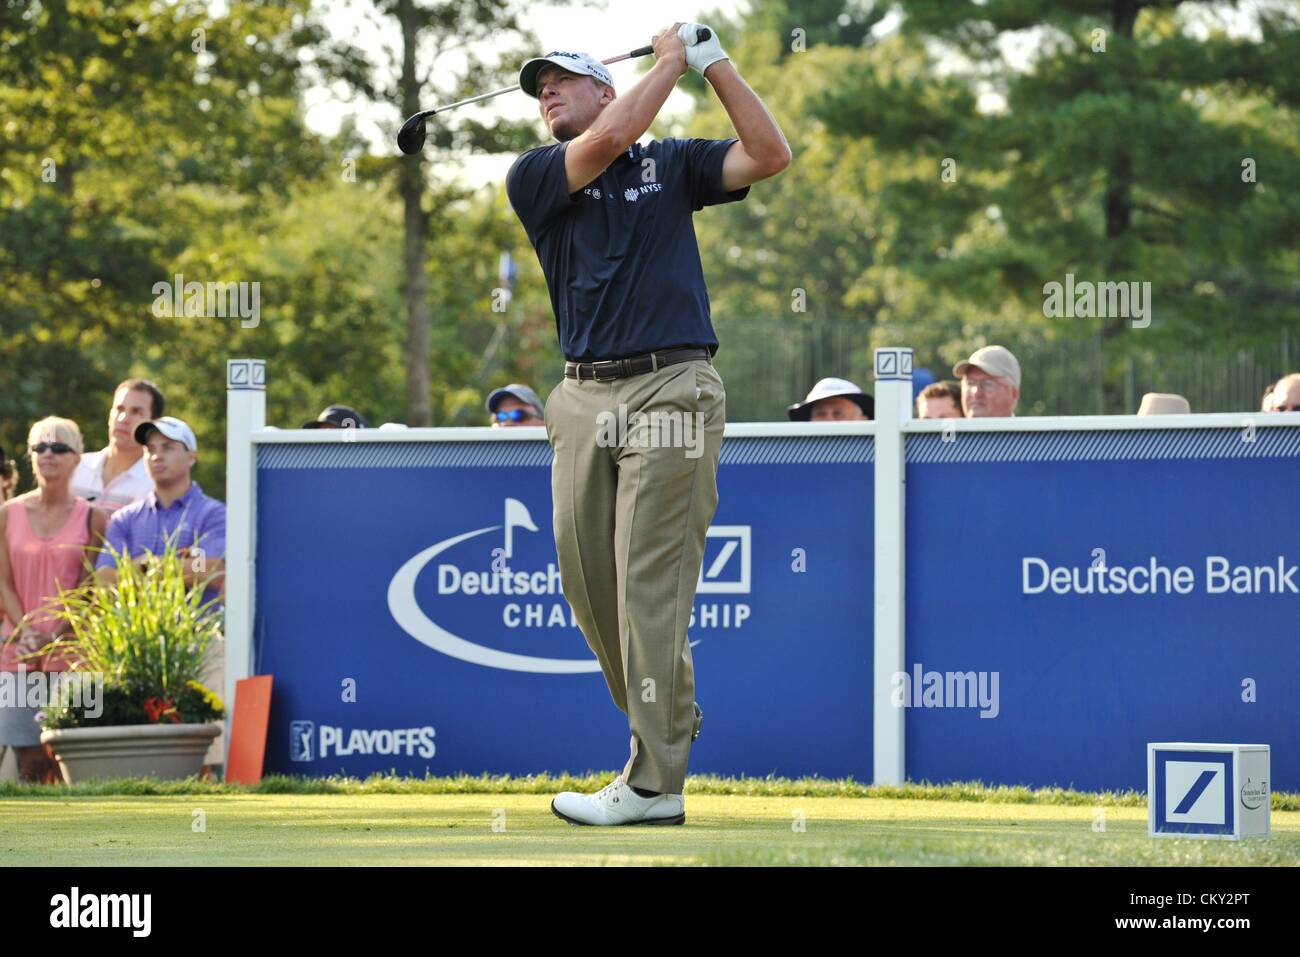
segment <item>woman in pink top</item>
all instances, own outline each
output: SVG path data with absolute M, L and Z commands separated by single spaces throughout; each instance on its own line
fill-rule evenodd
M 0 671 L 65 671 L 71 662 L 55 654 L 23 660 L 25 655 L 38 651 L 68 629 L 67 623 L 51 615 L 49 606 L 62 589 L 72 588 L 87 579 L 93 561 L 90 549 L 102 541 L 109 515 L 70 493 L 70 482 L 80 458 L 82 439 L 78 426 L 70 420 L 51 417 L 34 423 L 27 442 L 38 489 L 17 497 L 0 509 L 0 596 L 5 618 L 1 633 L 5 640 L 0 646 Z M 17 706 L 0 706 L 0 747 L 14 747 L 22 779 L 42 781 L 53 771 L 39 738 L 41 728 L 35 722 L 37 709 L 20 701 Z

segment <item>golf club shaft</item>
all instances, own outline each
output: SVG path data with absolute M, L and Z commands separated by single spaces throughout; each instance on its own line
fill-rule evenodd
M 468 98 L 443 106 L 417 113 L 417 117 L 424 118 L 465 105 L 494 97 L 520 89 L 519 83 L 515 85 Z M 607 65 L 633 58 L 644 56 L 653 53 L 653 47 L 648 45 L 623 54 L 599 62 Z M 708 39 L 707 31 L 700 31 L 698 42 Z

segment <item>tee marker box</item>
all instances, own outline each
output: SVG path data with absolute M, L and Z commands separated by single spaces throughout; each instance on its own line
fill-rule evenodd
M 1267 837 L 1270 832 L 1270 751 L 1267 744 L 1150 743 L 1147 747 L 1148 769 L 1148 820 L 1150 836 L 1175 837 L 1193 836 L 1234 840 L 1250 837 Z

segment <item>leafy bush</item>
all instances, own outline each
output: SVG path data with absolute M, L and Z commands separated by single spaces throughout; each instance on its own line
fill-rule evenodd
M 212 575 L 187 585 L 184 579 L 187 561 L 171 540 L 161 555 L 148 555 L 144 561 L 134 561 L 108 547 L 117 560 L 118 580 L 114 588 L 90 582 L 61 592 L 51 613 L 70 623 L 72 633 L 47 646 L 42 652 L 64 650 L 75 659 L 70 671 L 103 676 L 103 711 L 96 719 L 87 718 L 81 702 L 50 703 L 42 723 L 46 729 L 152 723 L 204 723 L 224 716 L 222 700 L 198 681 L 209 645 L 222 639 L 222 617 L 215 601 L 203 602 L 203 592 L 212 584 Z

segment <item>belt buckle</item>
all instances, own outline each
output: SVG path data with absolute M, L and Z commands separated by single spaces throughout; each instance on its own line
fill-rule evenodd
M 619 373 L 621 370 L 622 360 L 604 360 L 591 363 L 592 368 L 593 378 L 596 381 L 608 381 L 619 378 Z M 602 376 L 601 367 L 609 368 L 614 373 L 606 377 Z

